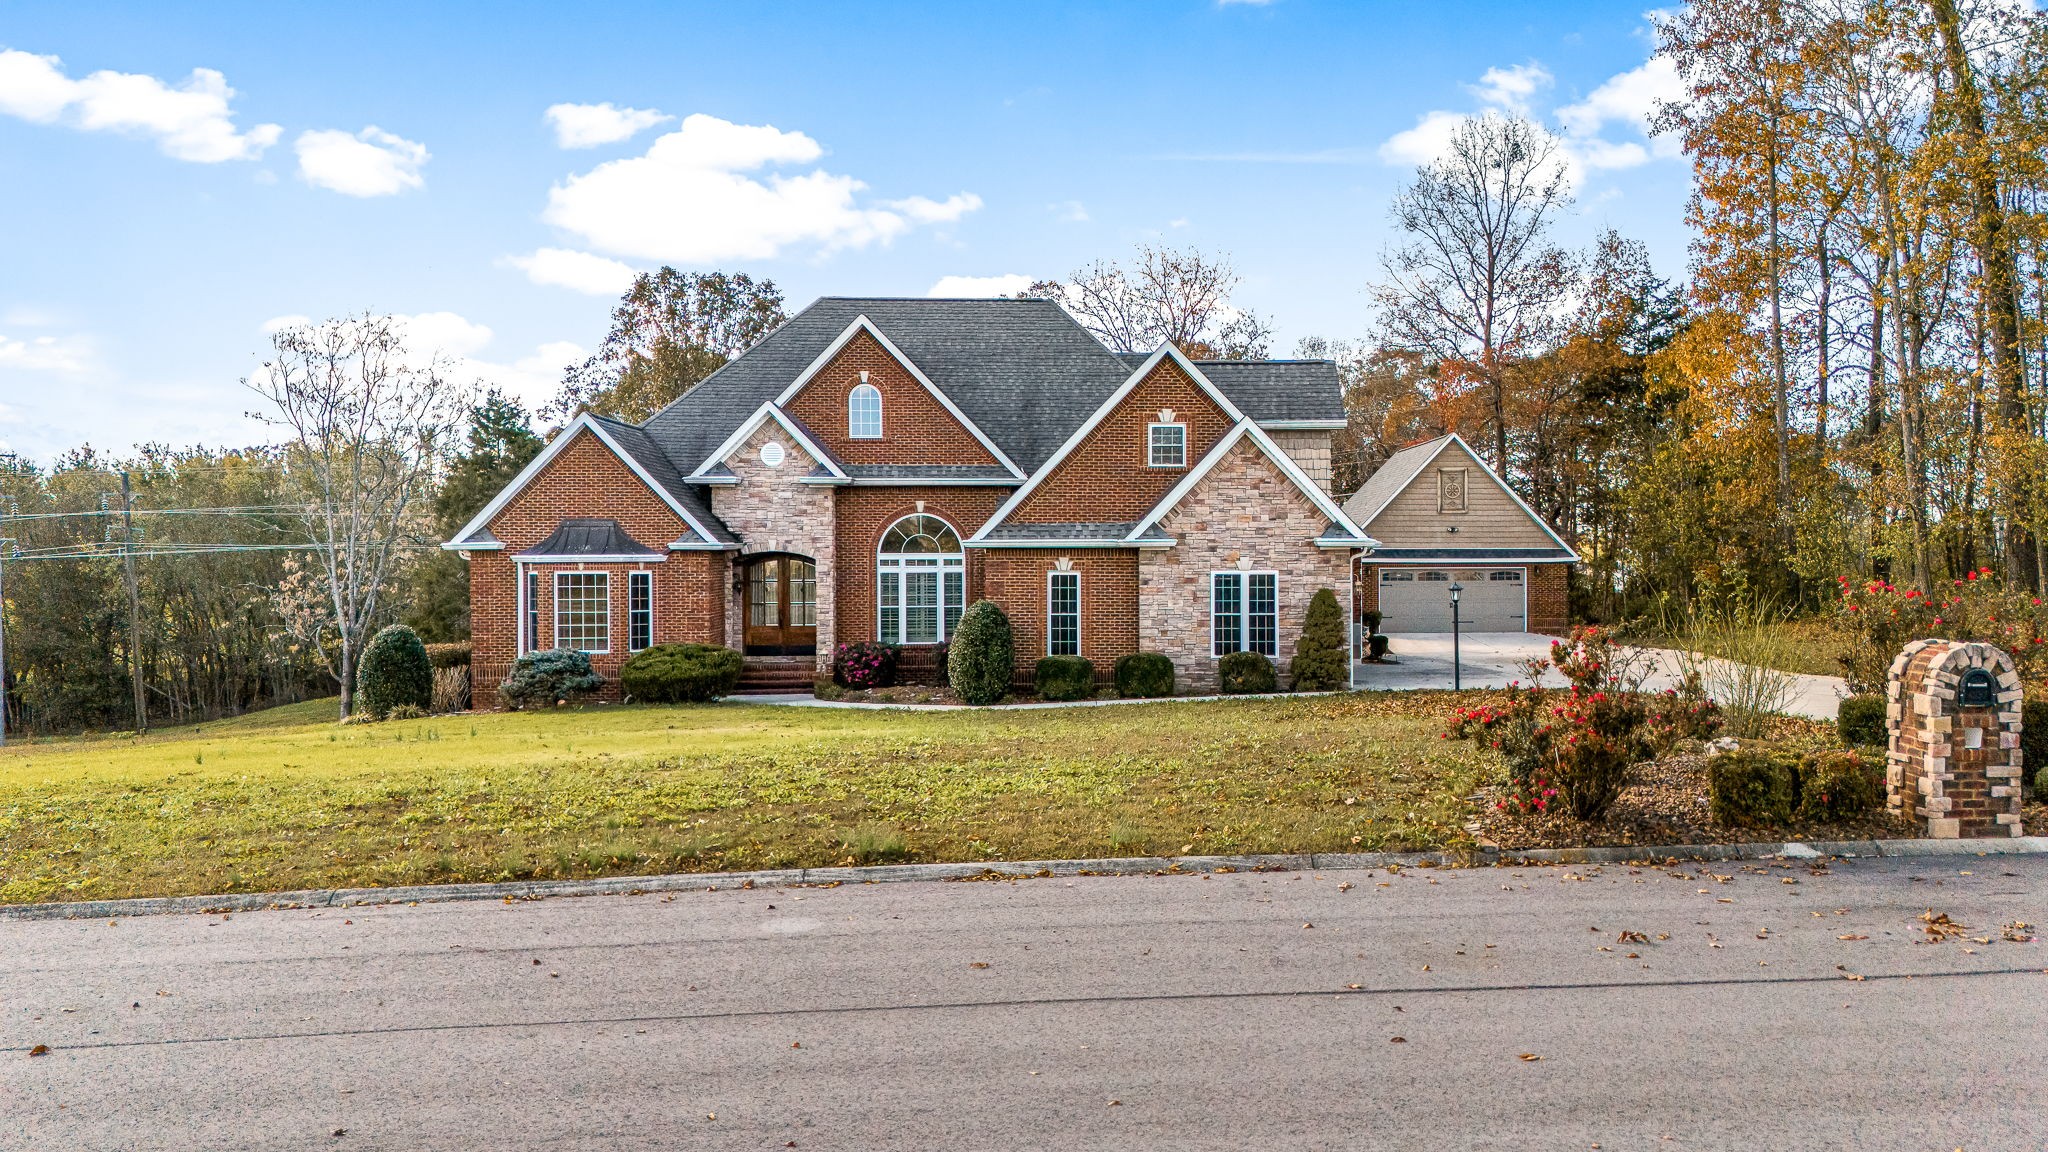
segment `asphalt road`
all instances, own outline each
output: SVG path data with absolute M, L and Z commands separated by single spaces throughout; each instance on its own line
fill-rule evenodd
M 2004 941 L 2002 923 L 2048 920 L 2048 857 L 1803 864 L 1573 867 L 921 883 L 93 921 L 0 922 L 0 1147 L 50 1149 L 1362 1149 L 2040 1149 L 2048 1139 L 2048 944 Z M 1919 915 L 1930 908 L 1969 928 L 1964 936 L 1930 944 Z

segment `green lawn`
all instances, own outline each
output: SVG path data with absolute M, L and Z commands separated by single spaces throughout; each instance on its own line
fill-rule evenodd
M 50 740 L 0 750 L 0 903 L 154 895 L 828 865 L 860 860 L 995 860 L 1098 855 L 1416 849 L 1458 841 L 1469 795 L 1493 769 L 1470 745 L 1437 739 L 1450 698 L 1433 693 L 1022 711 L 913 713 L 752 706 L 610 707 L 335 726 L 329 700 L 138 738 Z

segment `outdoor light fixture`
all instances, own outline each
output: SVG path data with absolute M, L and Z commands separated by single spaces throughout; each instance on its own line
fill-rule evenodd
M 1461 690 L 1460 632 L 1460 620 L 1459 607 L 1462 585 L 1454 581 L 1449 587 L 1449 592 L 1453 629 L 1453 690 Z

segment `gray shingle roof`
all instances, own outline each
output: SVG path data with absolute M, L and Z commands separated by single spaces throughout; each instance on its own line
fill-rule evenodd
M 993 541 L 1044 540 L 1052 542 L 1079 540 L 1116 540 L 1124 538 L 1136 527 L 1135 522 L 1109 523 L 1071 523 L 1016 524 L 1007 522 L 990 531 L 984 539 Z
M 1358 490 L 1343 502 L 1344 512 L 1369 533 L 1370 523 L 1420 472 L 1451 437 L 1447 435 L 1401 449 L 1388 458 Z
M 915 479 L 939 481 L 982 480 L 1001 480 L 1016 483 L 1008 470 L 998 466 L 960 465 L 844 465 L 845 473 L 855 479 Z
M 858 316 L 864 315 L 1026 472 L 1037 469 L 1129 374 L 1135 362 L 1108 350 L 1056 304 L 1043 300 L 825 297 L 808 306 L 749 350 L 650 419 L 643 428 L 679 468 L 691 471 L 764 401 L 775 399 Z M 1254 420 L 1343 419 L 1336 366 L 1325 361 L 1206 362 L 1201 369 Z
M 616 520 L 597 518 L 565 518 L 546 539 L 516 554 L 521 557 L 618 556 L 659 556 L 662 552 L 634 541 Z

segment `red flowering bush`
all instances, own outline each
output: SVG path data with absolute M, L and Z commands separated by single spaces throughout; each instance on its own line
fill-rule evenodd
M 1531 660 L 1526 666 L 1533 686 L 1511 685 L 1502 704 L 1455 710 L 1447 738 L 1478 740 L 1501 752 L 1507 761 L 1511 785 L 1499 807 L 1524 812 L 1548 811 L 1560 799 L 1579 820 L 1600 820 L 1623 788 L 1628 768 L 1654 756 L 1657 740 L 1650 701 L 1640 692 L 1641 670 L 1600 628 L 1580 628 L 1566 641 L 1553 642 L 1550 658 Z M 1541 677 L 1553 668 L 1570 682 L 1567 690 L 1543 688 Z
M 1853 692 L 1883 691 L 1891 664 L 1905 644 L 1918 638 L 1934 638 L 1991 643 L 2011 653 L 2025 679 L 2039 679 L 2048 669 L 2048 605 L 2028 591 L 2000 585 L 1986 568 L 1928 591 L 1898 587 L 1884 580 L 1856 580 L 1848 576 L 1837 576 L 1834 622 L 1845 649 L 1839 657 Z
M 867 689 L 887 687 L 894 684 L 898 651 L 896 646 L 873 641 L 858 641 L 835 646 L 832 674 L 835 683 L 848 689 Z

